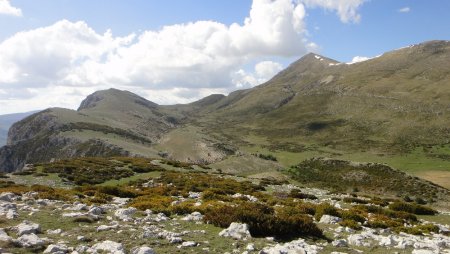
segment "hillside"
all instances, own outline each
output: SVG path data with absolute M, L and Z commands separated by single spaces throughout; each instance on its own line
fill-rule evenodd
M 34 113 L 36 113 L 36 111 L 32 111 L 34 112 L 29 112 L 13 114 L 0 115 L 0 147 L 4 145 L 6 145 L 7 141 L 8 131 L 11 126 L 16 122 L 21 120 L 30 115 Z
M 85 98 L 77 111 L 54 108 L 40 112 L 12 126 L 8 140 L 8 145 L 0 150 L 0 164 L 3 171 L 17 170 L 26 163 L 49 161 L 54 158 L 65 158 L 83 156 L 161 156 L 182 161 L 206 164 L 217 163 L 218 167 L 228 168 L 227 163 L 233 164 L 240 155 L 248 156 L 252 153 L 274 154 L 279 159 L 277 167 L 294 165 L 304 159 L 319 156 L 333 157 L 361 161 L 385 162 L 397 168 L 419 175 L 424 171 L 433 173 L 424 177 L 445 185 L 450 176 L 445 166 L 450 164 L 448 153 L 450 149 L 450 131 L 448 117 L 450 109 L 450 69 L 446 67 L 450 59 L 450 41 L 431 41 L 385 53 L 380 56 L 360 63 L 346 64 L 315 54 L 306 55 L 275 76 L 272 80 L 251 89 L 232 92 L 228 96 L 212 95 L 196 102 L 184 105 L 161 106 L 129 92 L 113 89 L 97 92 Z M 270 167 L 270 163 L 263 166 L 252 159 L 246 159 L 243 166 L 247 172 L 257 173 L 257 168 Z

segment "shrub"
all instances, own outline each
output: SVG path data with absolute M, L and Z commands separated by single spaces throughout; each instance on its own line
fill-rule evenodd
M 363 223 L 367 220 L 365 218 L 361 213 L 361 212 L 355 209 L 349 209 L 351 210 L 346 210 L 340 211 L 340 217 L 344 220 L 351 220 L 357 222 Z
M 329 215 L 336 216 L 340 216 L 338 209 L 337 209 L 333 206 L 327 203 L 322 203 L 316 206 L 315 217 L 315 218 L 318 222 L 322 216 L 326 214 Z
M 346 197 L 342 200 L 346 203 L 352 203 L 363 204 L 367 204 L 368 202 L 368 201 L 354 197 Z
M 143 210 L 149 209 L 153 211 L 154 212 L 159 213 L 161 212 L 166 214 L 170 214 L 169 206 L 170 206 L 173 201 L 174 200 L 170 197 L 155 195 L 147 195 L 143 196 L 140 196 L 132 200 L 131 204 L 129 205 L 138 209 Z
M 389 209 L 396 211 L 401 211 L 415 214 L 420 215 L 433 215 L 437 214 L 437 211 L 429 207 L 417 204 L 411 203 L 407 203 L 398 201 L 389 205 Z
M 83 217 L 78 217 L 73 220 L 73 222 L 78 223 L 93 223 L 96 221 L 93 218 L 85 216 L 81 216 Z
M 362 226 L 357 222 L 353 220 L 345 219 L 338 223 L 342 226 L 345 227 L 353 228 L 351 229 L 357 230 L 361 230 L 362 228 Z
M 299 213 L 297 209 L 291 207 L 287 208 L 279 208 L 276 213 L 270 206 L 261 204 L 246 202 L 244 202 L 236 206 L 227 205 L 212 207 L 206 210 L 204 220 L 217 226 L 222 227 L 227 227 L 233 222 L 247 223 L 249 225 L 251 236 L 276 236 L 282 238 L 286 238 L 297 237 L 302 235 L 307 236 L 312 236 L 321 237 L 322 233 L 310 217 L 304 214 Z
M 396 221 L 395 221 L 388 217 L 384 215 L 376 214 L 369 218 L 369 219 L 367 222 L 367 226 L 373 228 L 393 228 L 398 227 L 403 225 L 404 224 Z
M 292 198 L 303 199 L 309 199 L 316 200 L 318 199 L 315 195 L 303 193 L 300 190 L 296 189 L 292 189 L 289 194 L 288 196 Z

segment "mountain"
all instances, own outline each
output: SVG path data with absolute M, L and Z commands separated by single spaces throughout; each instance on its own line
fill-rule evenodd
M 153 157 L 161 156 L 182 161 L 216 165 L 225 168 L 227 161 L 234 161 L 244 155 L 248 162 L 252 152 L 262 151 L 280 156 L 280 163 L 285 166 L 299 162 L 299 158 L 320 154 L 335 156 L 364 153 L 368 155 L 380 156 L 415 153 L 419 149 L 427 149 L 429 158 L 444 161 L 449 160 L 445 156 L 450 139 L 449 115 L 450 111 L 450 67 L 450 41 L 431 41 L 388 52 L 367 61 L 351 64 L 342 63 L 316 54 L 308 54 L 292 64 L 269 81 L 251 89 L 232 92 L 228 96 L 212 95 L 193 103 L 182 105 L 161 106 L 129 92 L 113 89 L 97 92 L 85 98 L 77 111 L 57 108 L 48 109 L 30 116 L 11 127 L 7 145 L 0 150 L 0 164 L 3 171 L 17 170 L 26 163 L 81 156 L 110 156 L 119 155 Z M 260 166 L 249 168 L 248 172 L 256 170 Z
M 31 112 L 20 113 L 10 114 L 0 115 L 0 147 L 4 145 L 6 145 L 7 141 L 8 131 L 12 124 L 23 119 L 24 118 L 32 114 L 37 112 L 38 111 L 33 111 Z

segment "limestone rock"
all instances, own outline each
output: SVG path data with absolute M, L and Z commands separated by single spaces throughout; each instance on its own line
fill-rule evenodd
M 226 229 L 222 230 L 219 234 L 219 236 L 228 237 L 229 237 L 240 240 L 240 239 L 244 239 L 251 238 L 251 236 L 249 230 L 249 226 L 246 224 L 238 223 L 234 222 L 230 224 L 230 226 Z
M 27 234 L 32 234 L 39 233 L 41 230 L 40 225 L 38 224 L 27 221 L 23 221 L 22 223 L 18 225 L 14 228 L 17 232 L 19 236 L 21 236 Z
M 100 243 L 95 244 L 92 248 L 95 251 L 103 251 L 108 253 L 117 254 L 125 254 L 124 246 L 120 243 L 115 242 L 113 241 L 107 240 Z

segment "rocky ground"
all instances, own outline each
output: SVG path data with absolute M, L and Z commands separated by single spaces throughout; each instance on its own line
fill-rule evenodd
M 110 203 L 99 205 L 87 205 L 78 201 L 68 202 L 38 198 L 38 192 L 28 192 L 21 195 L 10 193 L 1 193 L 0 198 L 0 253 L 137 253 L 264 253 L 270 254 L 295 253 L 450 253 L 449 225 L 437 224 L 440 233 L 424 235 L 412 235 L 404 233 L 395 233 L 388 229 L 378 229 L 363 227 L 360 231 L 338 225 L 341 218 L 325 214 L 316 222 L 329 239 L 300 238 L 278 243 L 274 237 L 256 238 L 251 236 L 248 225 L 236 222 L 224 229 L 204 223 L 202 213 L 196 212 L 181 216 L 177 215 L 167 216 L 162 213 L 154 213 L 150 210 L 140 211 L 135 208 L 127 206 L 128 199 L 115 197 Z M 327 201 L 337 207 L 346 206 L 341 202 L 332 200 L 326 192 L 309 188 L 309 193 L 313 193 L 320 199 L 307 201 L 316 203 Z M 201 193 L 191 192 L 188 198 L 178 197 L 179 202 L 190 200 L 201 204 Z M 257 198 L 248 197 L 251 202 L 258 202 Z M 292 188 L 292 186 L 286 185 L 278 188 Z

